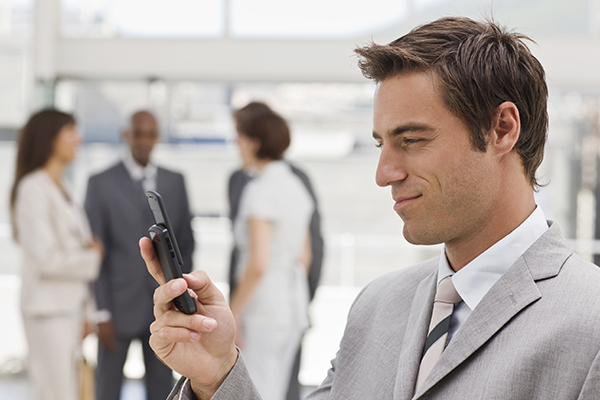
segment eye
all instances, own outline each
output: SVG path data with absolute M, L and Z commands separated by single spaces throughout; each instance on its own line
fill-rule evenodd
M 375 145 L 376 148 L 381 148 L 383 147 L 383 143 L 381 142 L 377 142 Z
M 423 141 L 423 139 L 419 138 L 408 138 L 406 136 L 403 140 L 403 145 L 409 145 L 417 143 Z

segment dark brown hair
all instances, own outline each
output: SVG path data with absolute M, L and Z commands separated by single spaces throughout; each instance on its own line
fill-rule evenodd
M 527 36 L 508 31 L 492 21 L 481 22 L 459 17 L 446 17 L 421 26 L 387 45 L 373 44 L 354 50 L 360 56 L 359 65 L 364 76 L 379 82 L 409 71 L 432 71 L 441 84 L 442 99 L 447 108 L 467 125 L 471 132 L 470 140 L 474 149 L 485 152 L 490 131 L 497 115 L 497 106 L 506 101 L 513 102 L 518 107 L 521 124 L 521 132 L 515 148 L 521 158 L 526 176 L 534 189 L 539 186 L 535 174 L 542 161 L 548 126 L 547 103 L 548 92 L 543 67 L 526 46 L 524 40 L 532 41 Z
M 238 109 L 233 112 L 233 118 L 235 123 L 237 127 L 246 120 L 255 116 L 263 114 L 268 114 L 275 113 L 266 103 L 258 101 L 252 101 L 243 107 Z
M 66 126 L 75 124 L 75 120 L 72 115 L 52 109 L 44 109 L 32 115 L 20 132 L 17 141 L 18 145 L 16 161 L 15 176 L 11 191 L 10 198 L 11 216 L 14 209 L 18 185 L 22 178 L 29 173 L 39 168 L 43 167 L 52 155 L 54 142 L 60 131 Z M 16 232 L 13 225 L 13 234 Z
M 257 158 L 265 160 L 278 160 L 282 158 L 285 151 L 289 146 L 290 142 L 290 134 L 288 126 L 285 120 L 277 114 L 271 111 L 270 113 L 260 113 L 241 119 L 237 126 L 240 134 L 259 141 L 260 145 L 256 155 Z

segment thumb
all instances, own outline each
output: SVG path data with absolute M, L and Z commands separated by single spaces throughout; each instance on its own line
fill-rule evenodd
M 223 294 L 209 278 L 205 271 L 195 271 L 190 274 L 184 274 L 183 277 L 186 281 L 189 289 L 190 289 L 196 294 L 198 301 L 204 305 L 222 305 L 227 303 Z

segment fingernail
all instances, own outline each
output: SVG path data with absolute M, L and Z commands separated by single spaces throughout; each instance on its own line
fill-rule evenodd
M 174 292 L 179 292 L 181 287 L 181 283 L 178 281 L 177 281 L 173 283 L 171 287 Z
M 191 331 L 190 336 L 193 341 L 195 341 L 199 340 L 200 336 L 200 334 L 196 332 L 192 332 Z
M 208 318 L 203 320 L 203 326 L 207 329 L 211 330 L 212 329 L 216 326 L 216 321 L 213 319 L 208 319 Z

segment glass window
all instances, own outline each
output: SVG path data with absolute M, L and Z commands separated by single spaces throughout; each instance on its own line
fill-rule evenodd
M 564 34 L 596 34 L 600 29 L 600 7 L 597 1 L 583 0 L 549 0 L 530 2 L 511 0 L 491 3 L 487 0 L 459 2 L 444 0 L 372 0 L 367 3 L 363 1 L 335 0 L 312 0 L 292 1 L 264 0 L 231 0 L 231 35 L 235 37 L 294 38 L 345 38 L 386 33 L 398 34 L 399 30 L 408 30 L 419 24 L 449 15 L 460 15 L 478 19 L 486 16 L 490 16 L 522 32 L 536 36 Z
M 31 33 L 31 25 L 33 0 L 9 0 L 0 2 L 0 38 L 9 38 L 28 37 Z
M 231 0 L 231 24 L 230 31 L 232 36 L 243 37 L 329 38 L 353 37 L 378 31 L 383 27 L 387 27 L 406 16 L 407 9 L 405 1 L 389 0 L 371 0 L 367 7 L 363 1 L 333 0 L 313 0 L 291 1 L 265 0 Z
M 223 0 L 171 0 L 167 2 L 156 0 L 62 0 L 62 34 L 67 37 L 214 37 L 222 36 L 224 32 L 224 19 Z
M 532 1 L 510 0 L 493 2 L 483 1 L 460 2 L 444 0 L 414 0 L 414 21 L 421 23 L 434 20 L 447 15 L 455 16 L 459 15 L 479 20 L 485 17 L 491 17 L 505 25 L 519 32 L 536 37 L 547 35 L 584 35 L 592 33 L 597 29 L 599 10 L 593 10 L 596 0 L 552 0 Z
M 549 34 L 593 34 L 600 31 L 599 7 L 597 0 L 547 0 L 535 2 L 524 2 L 517 0 L 508 0 L 491 4 L 487 1 L 453 2 L 446 0 L 371 0 L 366 6 L 364 1 L 352 0 L 182 0 L 172 0 L 168 2 L 157 0 L 62 0 L 62 34 L 67 37 L 221 37 L 228 35 L 239 38 L 304 38 L 329 39 L 358 37 L 407 30 L 422 22 L 433 20 L 445 15 L 461 15 L 479 19 L 483 16 L 491 16 L 523 32 L 537 36 Z M 11 0 L 12 8 L 31 4 L 32 0 Z M 3 15 L 0 11 L 0 36 L 3 25 Z

